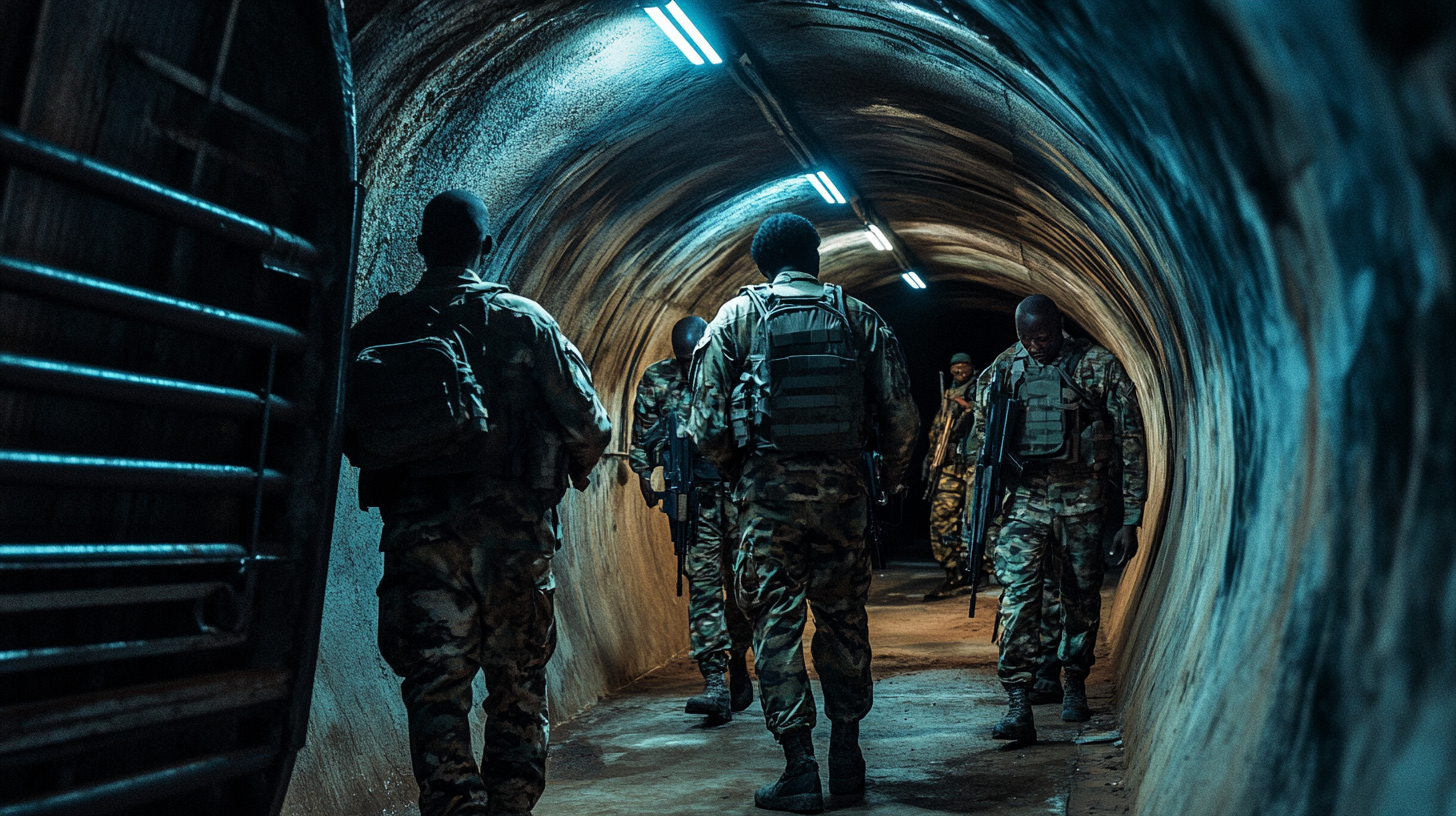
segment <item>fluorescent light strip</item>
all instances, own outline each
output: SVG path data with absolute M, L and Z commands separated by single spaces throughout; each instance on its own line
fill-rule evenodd
M 846 200 L 824 171 L 819 171 L 817 174 L 819 178 L 832 195 L 834 203 L 845 204 Z
M 694 65 L 704 65 L 704 60 L 658 7 L 646 7 L 645 11 L 670 39 Z
M 868 230 L 876 247 L 882 251 L 889 251 L 892 246 L 880 229 L 876 225 L 870 224 Z
M 698 47 L 711 64 L 720 64 L 722 60 L 693 23 L 677 4 L 676 0 L 667 5 L 668 11 Z
M 831 204 L 835 203 L 834 199 L 827 188 L 823 184 L 816 175 L 811 173 L 804 176 L 814 187 L 819 194 L 823 197 L 826 202 Z
M 921 290 L 928 288 L 925 283 L 913 270 L 902 273 L 902 277 L 909 286 L 914 289 Z

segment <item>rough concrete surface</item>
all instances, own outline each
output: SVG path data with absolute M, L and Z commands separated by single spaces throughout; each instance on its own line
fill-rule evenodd
M 1121 813 L 1119 748 L 1109 743 L 1077 746 L 1074 737 L 1111 731 L 1112 687 L 1106 661 L 1095 668 L 1088 691 L 1096 716 L 1090 723 L 1063 723 L 1058 705 L 1037 706 L 1038 743 L 1012 746 L 989 739 L 991 727 L 1004 711 L 1005 700 L 994 672 L 996 649 L 988 640 L 997 589 L 983 591 L 976 620 L 967 619 L 965 598 L 924 604 L 918 598 L 941 578 L 932 564 L 926 568 L 898 566 L 875 577 L 870 608 L 871 639 L 875 653 L 875 708 L 862 725 L 862 744 L 868 766 L 868 792 L 863 802 L 830 801 L 828 810 L 870 814 L 987 813 L 1011 815 Z M 620 814 L 753 814 L 752 790 L 776 777 L 783 768 L 782 754 L 765 728 L 758 702 L 723 726 L 708 727 L 703 718 L 682 713 L 682 701 L 702 687 L 694 665 L 682 655 L 554 732 L 547 792 L 535 811 L 542 814 L 613 816 Z M 822 719 L 814 734 L 822 774 L 827 774 L 828 725 Z

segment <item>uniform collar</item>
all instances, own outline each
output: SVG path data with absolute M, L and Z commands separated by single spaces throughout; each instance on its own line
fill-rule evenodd
M 421 281 L 421 285 L 428 288 L 436 288 L 451 287 L 484 283 L 476 271 L 470 267 L 439 265 L 427 267 Z
M 808 282 L 819 283 L 818 278 L 813 275 L 790 268 L 782 271 L 777 274 L 772 281 L 773 285 L 802 282 Z

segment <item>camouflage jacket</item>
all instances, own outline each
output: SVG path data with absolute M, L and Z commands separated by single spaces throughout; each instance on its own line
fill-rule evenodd
M 1121 489 L 1125 525 L 1140 525 L 1147 496 L 1147 463 L 1143 423 L 1134 386 L 1115 356 L 1105 348 L 1064 334 L 1063 349 L 1053 365 L 1060 364 L 1074 348 L 1083 347 L 1087 350 L 1070 376 L 1099 406 L 1106 421 L 1085 426 L 1079 446 L 1083 461 L 1062 466 L 1032 466 L 1022 483 L 1035 485 L 1057 501 L 1059 513 L 1073 515 L 1089 512 L 1106 505 L 1103 475 L 1112 473 L 1118 483 L 1109 489 Z M 976 379 L 973 424 L 964 445 L 973 466 L 985 433 L 985 414 L 993 379 L 1008 371 L 1018 358 L 1029 367 L 1038 366 L 1019 342 L 998 356 Z
M 971 401 L 974 397 L 975 381 L 973 377 L 962 384 L 954 384 L 945 391 L 939 408 L 930 426 L 926 468 L 930 466 L 929 459 L 933 457 L 942 430 L 948 419 L 946 413 L 947 401 L 949 405 L 949 421 L 954 422 L 947 444 L 946 458 L 940 473 L 964 479 L 967 471 L 967 460 L 963 444 L 971 424 L 965 417 L 965 412 L 953 398 L 959 396 Z
M 644 372 L 636 390 L 629 456 L 629 462 L 633 471 L 644 477 L 649 475 L 662 454 L 659 449 L 649 450 L 644 443 L 645 438 L 661 418 L 671 411 L 676 411 L 680 424 L 687 421 L 687 400 L 690 384 L 687 367 L 672 357 L 652 364 Z
M 610 440 L 611 424 L 593 386 L 591 374 L 577 348 L 564 336 L 555 320 L 534 301 L 511 293 L 501 284 L 483 282 L 471 269 L 440 267 L 428 269 L 418 286 L 402 297 L 432 304 L 467 303 L 461 327 L 472 367 L 487 390 L 490 429 L 481 448 L 461 457 L 413 468 L 407 473 L 366 473 L 361 485 L 361 502 L 389 506 L 410 492 L 409 483 L 441 475 L 468 474 L 471 490 L 499 496 L 532 495 L 531 505 L 554 504 L 566 492 L 571 472 L 587 473 L 594 467 Z M 396 340 L 378 337 L 370 315 L 355 327 L 353 342 L 355 352 L 371 344 Z
M 693 387 L 688 427 L 702 451 L 732 483 L 736 477 L 735 500 L 840 501 L 865 494 L 859 454 L 822 454 L 740 450 L 736 445 L 730 415 L 731 395 L 743 372 L 760 316 L 746 294 L 740 294 L 721 308 L 694 354 Z M 872 308 L 855 298 L 846 296 L 846 309 L 864 357 L 866 414 L 879 428 L 879 448 L 884 460 L 883 483 L 887 489 L 902 484 L 918 432 L 919 416 L 910 394 L 908 376 L 900 347 L 894 333 Z M 774 278 L 773 285 L 804 295 L 822 292 L 822 285 L 812 275 L 787 269 Z

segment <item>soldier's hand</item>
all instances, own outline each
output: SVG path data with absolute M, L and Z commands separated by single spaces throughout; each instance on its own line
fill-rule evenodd
M 585 491 L 590 485 L 590 470 L 578 472 L 573 466 L 569 474 L 572 486 L 579 491 Z
M 963 396 L 957 395 L 952 398 L 960 405 L 963 410 L 969 410 L 972 408 L 972 404 Z
M 1124 525 L 1113 535 L 1112 548 L 1116 557 L 1112 560 L 1119 565 L 1128 564 L 1137 553 L 1138 545 L 1137 527 L 1133 525 Z
M 650 480 L 645 477 L 639 475 L 639 485 L 644 502 L 649 508 L 654 507 L 660 502 L 651 486 Z

